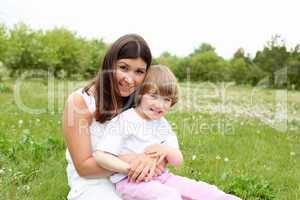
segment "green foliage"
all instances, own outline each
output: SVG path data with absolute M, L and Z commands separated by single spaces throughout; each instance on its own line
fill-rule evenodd
M 210 81 L 215 82 L 224 81 L 228 81 L 230 77 L 229 76 L 229 63 L 225 60 L 219 56 L 217 54 L 212 46 L 207 44 L 202 44 L 199 48 L 194 51 L 187 59 L 186 66 L 188 70 L 187 74 L 188 73 L 190 77 L 190 80 L 195 81 Z
M 81 78 L 94 76 L 98 70 L 103 58 L 107 45 L 101 40 L 88 40 L 79 37 L 74 33 L 64 28 L 57 28 L 45 32 L 39 31 L 34 31 L 24 24 L 18 24 L 9 30 L 9 36 L 7 42 L 7 49 L 5 49 L 5 55 L 4 64 L 10 71 L 12 76 L 20 75 L 22 72 L 30 70 L 40 70 L 54 72 L 55 77 L 64 78 L 64 77 L 71 78 L 81 79 Z M 0 46 L 1 44 L 1 30 L 0 32 Z
M 293 51 L 292 52 L 290 57 L 288 61 L 288 67 L 287 71 L 288 75 L 288 83 L 290 87 L 290 88 L 295 89 L 300 89 L 300 45 L 297 45 Z
M 40 30 L 33 30 L 25 24 L 20 23 L 9 29 L 4 25 L 0 23 L 0 64 L 2 63 L 12 77 L 17 77 L 25 71 L 32 71 L 39 70 L 53 73 L 58 78 L 81 79 L 93 78 L 99 70 L 108 46 L 102 39 L 87 39 L 80 37 L 75 33 L 64 28 L 55 28 L 51 30 L 44 31 Z M 212 45 L 207 43 L 202 44 L 189 55 L 185 57 L 180 57 L 167 52 L 162 53 L 159 57 L 153 59 L 153 64 L 163 64 L 169 66 L 180 82 L 187 80 L 198 82 L 203 81 L 218 82 L 233 81 L 237 84 L 249 84 L 254 85 L 259 84 L 262 80 L 269 79 L 268 86 L 280 88 L 287 87 L 291 89 L 300 89 L 300 49 L 299 44 L 289 50 L 280 35 L 276 35 L 269 40 L 263 49 L 257 52 L 254 58 L 246 55 L 244 49 L 240 48 L 234 53 L 232 59 L 225 59 L 219 56 Z M 5 76 L 0 72 L 0 80 Z
M 9 32 L 10 36 L 8 40 L 8 45 L 7 50 L 5 55 L 4 63 L 9 70 L 11 70 L 12 75 L 19 74 L 23 70 L 38 69 L 40 63 L 39 59 L 42 53 L 42 45 L 40 41 L 40 38 L 42 35 L 40 31 L 35 32 L 28 27 L 24 24 L 16 24 Z
M 275 199 L 276 195 L 275 196 L 276 193 L 273 188 L 270 182 L 266 180 L 264 180 L 256 176 L 252 176 L 242 175 L 243 176 L 232 177 L 231 180 L 227 180 L 228 182 L 225 187 L 224 190 L 225 190 L 229 193 L 234 194 L 238 196 L 243 197 L 243 199 L 254 199 L 252 200 L 258 199 L 267 200 L 271 200 Z
M 258 51 L 254 59 L 254 63 L 258 65 L 260 69 L 264 71 L 269 75 L 271 82 L 272 85 L 279 87 L 282 85 L 276 81 L 276 77 L 275 76 L 276 72 L 288 66 L 288 60 L 290 55 L 286 48 L 284 40 L 283 41 L 279 35 L 275 35 L 267 44 L 262 51 Z
M 5 54 L 7 50 L 8 45 L 7 42 L 8 38 L 7 29 L 3 24 L 0 24 L 0 63 L 2 62 L 5 56 Z
M 160 55 L 161 56 L 157 58 L 154 63 L 159 64 L 165 65 L 169 67 L 178 79 L 180 81 L 184 80 L 186 77 L 186 70 L 183 58 L 177 57 L 176 55 L 172 55 L 168 52 L 164 52 L 164 53 Z
M 0 94 L 3 93 L 12 93 L 12 89 L 7 85 L 3 83 L 0 82 Z

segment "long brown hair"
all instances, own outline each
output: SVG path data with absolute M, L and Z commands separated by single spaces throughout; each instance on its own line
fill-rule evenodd
M 114 73 L 116 68 L 116 64 L 117 60 L 122 59 L 132 59 L 141 58 L 146 64 L 147 69 L 151 66 L 152 57 L 151 52 L 145 40 L 140 36 L 136 34 L 128 34 L 121 37 L 112 44 L 108 50 L 103 60 L 102 67 L 100 67 L 99 71 L 94 80 L 83 89 L 84 92 L 89 93 L 89 91 L 93 86 L 95 87 L 94 94 L 96 102 L 95 119 L 101 123 L 111 119 L 123 110 L 133 105 L 133 93 L 128 97 L 123 98 L 119 96 L 118 88 L 116 82 Z

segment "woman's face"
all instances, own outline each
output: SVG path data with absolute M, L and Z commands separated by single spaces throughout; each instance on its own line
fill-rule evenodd
M 135 59 L 119 59 L 116 64 L 116 79 L 118 86 L 119 92 L 122 97 L 126 97 L 133 93 L 140 85 L 143 81 L 145 77 L 146 73 L 146 64 L 141 58 L 137 58 Z

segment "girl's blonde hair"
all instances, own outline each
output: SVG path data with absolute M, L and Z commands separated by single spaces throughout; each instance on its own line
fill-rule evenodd
M 171 102 L 171 106 L 172 106 L 177 103 L 178 99 L 178 85 L 176 77 L 168 67 L 163 65 L 153 65 L 148 69 L 147 74 L 144 80 L 144 81 L 139 89 L 138 94 L 135 101 L 137 106 L 140 104 L 141 98 L 144 94 L 151 92 L 159 95 L 164 96 L 171 98 L 172 104 Z

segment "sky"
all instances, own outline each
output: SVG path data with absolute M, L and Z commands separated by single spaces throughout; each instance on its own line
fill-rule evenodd
M 128 33 L 136 33 L 141 35 L 148 43 L 155 57 L 166 51 L 179 56 L 186 56 L 203 43 L 208 43 L 214 46 L 218 54 L 225 58 L 230 58 L 238 48 L 242 48 L 254 58 L 256 51 L 262 50 L 265 44 L 276 34 L 281 35 L 288 47 L 293 47 L 300 42 L 300 2 L 296 0 L 203 0 L 113 0 L 106 1 L 94 0 L 0 0 L 0 22 L 10 27 L 17 23 L 22 22 L 34 29 L 40 29 L 47 30 L 56 27 L 64 27 L 75 32 L 80 36 L 88 38 L 101 38 L 106 42 L 111 43 L 121 36 Z

